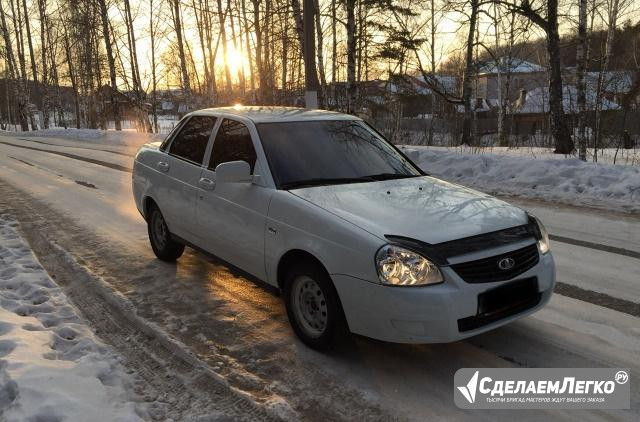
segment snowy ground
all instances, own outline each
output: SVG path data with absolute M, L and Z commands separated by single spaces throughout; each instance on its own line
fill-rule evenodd
M 533 147 L 528 146 L 514 147 L 498 147 L 494 146 L 474 147 L 465 146 L 447 147 L 439 147 L 429 147 L 436 151 L 454 152 L 464 154 L 472 154 L 504 156 L 519 157 L 531 159 L 540 159 L 569 160 L 577 158 L 577 153 L 571 155 L 555 154 L 553 148 Z M 598 164 L 610 164 L 636 166 L 640 166 L 640 147 L 632 149 L 626 149 L 606 148 L 598 150 Z M 593 162 L 593 149 L 587 149 L 587 162 Z M 428 147 L 408 145 L 407 148 L 413 148 L 422 149 Z
M 401 149 L 426 172 L 439 178 L 469 186 L 488 193 L 538 199 L 552 202 L 595 207 L 617 211 L 640 212 L 640 166 L 604 164 L 580 161 L 576 158 L 568 158 L 526 148 L 521 150 L 494 149 L 495 153 L 473 153 L 467 150 L 442 148 L 408 146 Z
M 559 284 L 550 304 L 538 313 L 491 332 L 455 343 L 436 345 L 392 345 L 356 336 L 332 354 L 319 354 L 302 345 L 292 334 L 281 299 L 218 261 L 188 248 L 175 266 L 156 260 L 149 246 L 145 224 L 131 200 L 131 147 L 46 138 L 0 137 L 0 208 L 20 221 L 25 236 L 41 262 L 103 340 L 132 362 L 142 380 L 139 387 L 150 400 L 161 403 L 154 414 L 158 420 L 210 420 L 213 413 L 234 420 L 268 420 L 267 415 L 294 420 L 460 420 L 464 421 L 531 420 L 638 420 L 640 413 L 640 382 L 632 377 L 632 410 L 608 411 L 462 411 L 453 404 L 453 374 L 461 367 L 621 367 L 639 373 L 640 337 L 640 290 L 637 274 L 640 251 L 640 220 L 633 214 L 612 213 L 520 199 L 514 202 L 540 217 L 550 231 Z
M 102 144 L 117 145 L 138 146 L 147 142 L 165 139 L 166 134 L 151 134 L 138 132 L 135 130 L 125 130 L 121 131 L 107 130 L 65 128 L 55 128 L 51 129 L 45 129 L 33 131 L 17 132 L 0 131 L 1 135 L 14 136 L 22 138 L 40 138 L 44 137 L 80 141 Z
M 26 243 L 17 232 L 17 223 L 0 215 L 0 415 L 8 421 L 81 421 L 90 419 L 96 421 L 130 421 L 141 420 L 134 404 L 127 397 L 127 384 L 131 384 L 131 378 L 125 374 L 118 355 L 109 347 L 100 342 L 70 304 L 61 289 L 53 282 L 34 256 Z

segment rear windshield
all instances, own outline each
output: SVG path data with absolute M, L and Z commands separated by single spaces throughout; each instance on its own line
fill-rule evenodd
M 259 135 L 277 185 L 282 189 L 325 184 L 334 184 L 420 176 L 421 172 L 387 141 L 361 121 L 341 120 L 339 121 L 313 121 L 266 123 L 257 124 Z

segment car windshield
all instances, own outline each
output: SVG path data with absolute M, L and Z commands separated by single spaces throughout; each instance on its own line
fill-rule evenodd
M 291 189 L 311 186 L 352 183 L 421 176 L 423 174 L 396 149 L 363 122 L 355 120 L 328 120 L 326 121 L 312 121 L 261 123 L 257 125 L 258 132 L 277 186 L 282 189 Z

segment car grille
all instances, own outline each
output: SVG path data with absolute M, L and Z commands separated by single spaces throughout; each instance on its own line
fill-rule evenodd
M 542 295 L 538 290 L 537 278 L 536 277 L 510 282 L 503 285 L 480 294 L 478 297 L 478 306 L 476 315 L 464 318 L 458 320 L 458 328 L 460 332 L 470 331 L 492 323 L 504 318 L 512 316 L 534 307 L 540 303 Z
M 451 268 L 465 281 L 469 283 L 480 283 L 502 281 L 511 279 L 523 273 L 536 265 L 539 261 L 539 255 L 536 242 L 526 247 L 503 254 L 477 260 L 451 265 Z M 514 262 L 513 267 L 505 270 L 499 268 L 498 263 L 504 258 L 511 258 Z

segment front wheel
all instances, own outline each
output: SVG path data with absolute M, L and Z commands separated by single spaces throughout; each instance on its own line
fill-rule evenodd
M 284 292 L 285 303 L 289 320 L 296 335 L 306 344 L 312 348 L 319 350 L 325 350 L 336 345 L 347 331 L 344 317 L 338 295 L 326 271 L 311 263 L 301 263 L 295 267 L 287 274 Z
M 182 244 L 173 240 L 163 216 L 158 207 L 154 205 L 151 208 L 149 217 L 147 221 L 148 227 L 148 235 L 153 250 L 156 256 L 163 261 L 174 262 L 183 254 L 185 246 Z

